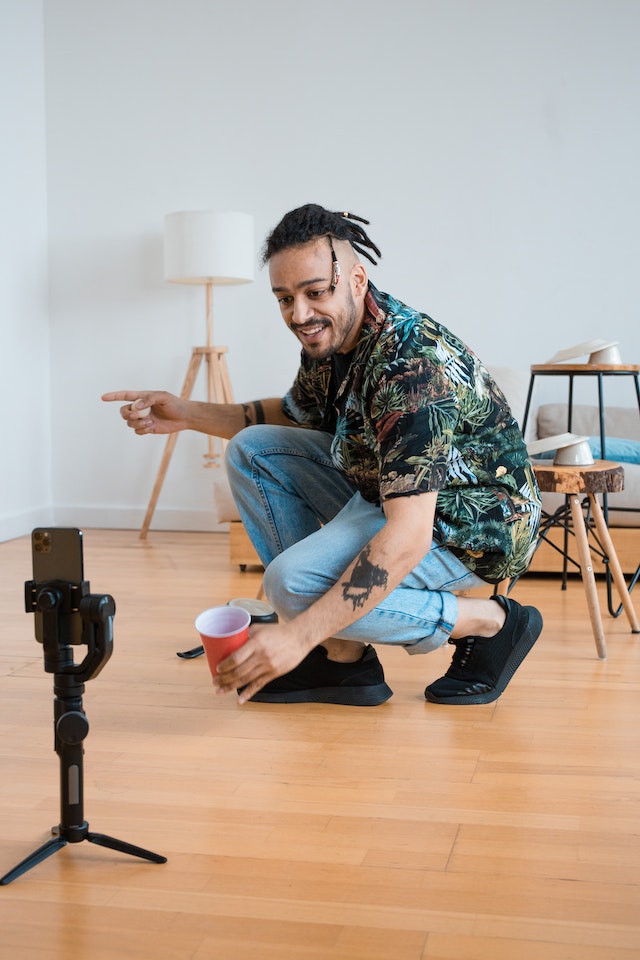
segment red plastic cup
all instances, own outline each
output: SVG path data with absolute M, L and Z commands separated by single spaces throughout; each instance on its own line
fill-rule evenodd
M 248 630 L 251 620 L 250 614 L 242 608 L 225 605 L 208 609 L 200 613 L 195 621 L 195 626 L 201 638 L 212 677 L 217 676 L 217 667 L 220 662 L 245 643 L 248 638 Z

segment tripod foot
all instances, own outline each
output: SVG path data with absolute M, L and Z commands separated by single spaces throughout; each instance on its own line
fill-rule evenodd
M 155 863 L 167 863 L 167 858 L 139 847 L 111 837 L 99 833 L 87 832 L 86 839 L 92 843 L 124 853 L 139 857 Z
M 156 863 L 167 863 L 167 858 L 147 850 L 102 834 L 89 832 L 84 824 L 83 836 L 65 836 L 63 832 L 57 834 L 33 852 L 0 879 L 0 885 L 6 885 L 62 848 L 70 842 L 78 842 L 85 839 L 95 844 L 150 861 Z M 64 830 L 59 827 L 53 830 Z
M 0 879 L 0 885 L 6 885 L 59 850 L 69 842 L 63 836 L 56 836 L 49 840 L 34 851 Z

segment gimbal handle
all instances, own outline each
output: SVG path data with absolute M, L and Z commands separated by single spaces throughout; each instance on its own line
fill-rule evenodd
M 98 675 L 112 655 L 113 649 L 113 618 L 115 614 L 115 602 L 112 596 L 88 594 L 81 599 L 79 609 L 83 622 L 82 640 L 88 647 L 88 653 L 84 660 L 73 668 L 74 675 L 83 683 Z
M 80 586 L 55 580 L 39 583 L 28 580 L 25 584 L 25 606 L 27 612 L 40 611 L 43 619 L 43 643 L 45 655 L 45 669 L 49 672 L 73 676 L 78 683 L 83 683 L 98 675 L 113 653 L 113 618 L 115 614 L 115 600 L 109 595 L 93 595 L 88 592 L 90 585 L 85 580 Z M 88 653 L 78 665 L 73 660 L 73 647 L 60 641 L 60 619 L 77 610 L 82 620 L 81 642 L 87 645 Z

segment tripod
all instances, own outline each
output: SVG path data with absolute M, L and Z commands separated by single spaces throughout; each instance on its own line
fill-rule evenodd
M 190 399 L 203 359 L 206 366 L 207 403 L 233 403 L 233 392 L 226 362 L 227 346 L 217 347 L 213 345 L 213 282 L 206 282 L 206 309 L 207 345 L 203 347 L 194 347 L 180 395 L 180 399 Z M 177 432 L 168 436 L 150 499 L 140 532 L 140 539 L 146 539 L 178 437 Z M 216 467 L 222 463 L 226 442 L 210 435 L 207 439 L 208 451 L 205 456 L 205 467 Z M 218 443 L 220 450 L 215 450 Z
M 89 731 L 89 724 L 83 709 L 82 698 L 85 682 L 96 676 L 111 656 L 113 645 L 112 623 L 115 612 L 115 601 L 109 595 L 89 595 L 89 584 L 84 580 L 79 586 L 57 580 L 39 584 L 29 580 L 25 585 L 26 611 L 41 613 L 45 670 L 54 674 L 54 746 L 60 761 L 60 824 L 52 829 L 52 838 L 34 851 L 0 879 L 0 885 L 6 885 L 69 843 L 76 843 L 84 840 L 157 863 L 167 862 L 165 857 L 103 834 L 91 832 L 83 812 L 83 742 Z M 88 652 L 81 664 L 74 664 L 72 647 L 63 640 L 70 635 L 63 620 L 77 610 L 82 618 L 82 643 L 87 644 Z

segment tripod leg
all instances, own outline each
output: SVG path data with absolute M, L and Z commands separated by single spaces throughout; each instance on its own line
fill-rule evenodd
M 34 851 L 0 879 L 0 885 L 6 885 L 65 846 L 68 842 L 64 837 L 56 836 L 45 843 Z
M 213 403 L 233 403 L 233 393 L 226 363 L 227 347 L 217 347 L 209 346 L 206 351 L 205 357 L 207 368 L 208 402 Z M 228 441 L 224 439 L 208 436 L 208 452 L 205 456 L 205 467 L 211 467 L 220 466 L 224 461 L 224 455 Z
M 178 433 L 168 435 L 158 472 L 140 534 L 140 539 L 146 539 L 148 532 L 169 465 L 178 436 Z M 194 348 L 180 396 L 183 399 L 189 399 L 202 361 L 202 348 Z
M 139 847 L 111 837 L 98 833 L 88 832 L 86 836 L 87 840 L 95 844 L 145 859 L 157 863 L 163 863 L 167 862 L 167 858 Z

